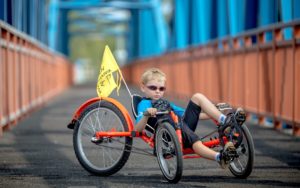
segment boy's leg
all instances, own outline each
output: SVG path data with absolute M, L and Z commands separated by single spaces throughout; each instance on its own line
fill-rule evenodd
M 194 143 L 192 147 L 195 153 L 207 159 L 216 160 L 216 155 L 218 155 L 218 153 L 202 144 L 202 142 L 200 141 L 198 141 Z
M 197 93 L 192 96 L 191 101 L 197 105 L 200 106 L 201 109 L 203 109 L 203 111 L 216 120 L 220 120 L 219 119 L 222 114 L 215 106 L 207 97 L 200 93 Z

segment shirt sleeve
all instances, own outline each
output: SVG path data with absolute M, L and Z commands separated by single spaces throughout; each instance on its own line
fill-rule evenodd
M 144 113 L 147 109 L 152 107 L 151 102 L 150 100 L 143 100 L 138 104 L 137 109 L 137 114 L 136 123 L 138 123 L 141 119 L 143 116 L 143 111 Z
M 174 112 L 177 116 L 182 117 L 184 115 L 185 109 L 175 105 L 174 103 L 170 103 L 171 106 Z

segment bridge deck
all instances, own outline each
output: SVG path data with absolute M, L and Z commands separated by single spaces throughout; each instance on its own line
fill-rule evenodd
M 91 175 L 81 167 L 76 158 L 73 150 L 72 139 L 72 131 L 65 127 L 69 121 L 74 110 L 83 102 L 87 99 L 95 96 L 95 85 L 75 86 L 56 98 L 44 107 L 22 121 L 10 131 L 6 132 L 0 140 L 0 187 L 15 187 L 19 186 L 26 187 L 132 187 L 136 185 L 143 187 L 200 187 L 204 186 L 213 187 L 283 187 L 300 187 L 300 139 L 283 134 L 276 131 L 258 126 L 254 124 L 248 124 L 254 139 L 256 150 L 255 167 L 253 173 L 248 179 L 244 180 L 234 178 L 228 170 L 222 170 L 215 162 L 202 159 L 194 159 L 184 160 L 184 167 L 183 176 L 180 182 L 175 185 L 170 185 L 164 180 L 157 163 L 156 158 L 132 153 L 126 165 L 115 175 L 108 177 L 97 177 Z M 197 129 L 198 132 L 204 133 L 210 130 L 211 124 L 207 122 L 200 122 L 201 130 Z M 134 145 L 145 149 L 149 147 L 139 140 L 134 140 Z

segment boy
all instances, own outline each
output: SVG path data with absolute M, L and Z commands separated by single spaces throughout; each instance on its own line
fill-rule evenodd
M 217 161 L 223 169 L 228 166 L 229 161 L 226 161 L 226 151 L 235 151 L 235 148 L 232 142 L 227 142 L 224 148 L 223 152 L 219 153 L 214 151 L 202 144 L 199 138 L 194 132 L 198 123 L 198 119 L 209 119 L 210 117 L 217 120 L 221 126 L 225 124 L 229 121 L 230 117 L 226 118 L 226 116 L 219 111 L 205 96 L 199 93 L 195 93 L 192 97 L 186 109 L 181 108 L 171 103 L 170 104 L 172 109 L 178 117 L 179 116 L 182 120 L 182 128 L 183 140 L 184 148 L 192 148 L 196 154 L 200 155 L 205 158 Z M 145 94 L 146 98 L 141 101 L 138 105 L 137 109 L 138 115 L 136 122 L 135 130 L 140 132 L 145 129 L 147 122 L 151 125 L 148 121 L 150 116 L 144 116 L 143 112 L 147 111 L 152 117 L 156 115 L 157 109 L 152 107 L 152 101 L 156 101 L 162 98 L 164 94 L 166 78 L 165 74 L 160 70 L 156 68 L 151 68 L 144 72 L 141 78 L 141 91 Z M 202 109 L 204 112 L 201 113 Z

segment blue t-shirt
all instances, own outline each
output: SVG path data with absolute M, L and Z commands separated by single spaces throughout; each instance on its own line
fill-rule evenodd
M 144 99 L 138 104 L 137 109 L 138 115 L 137 113 L 136 123 L 138 123 L 141 119 L 143 116 L 143 111 L 144 113 L 147 109 L 152 107 L 152 105 L 151 100 L 147 99 Z M 171 107 L 174 112 L 177 116 L 182 117 L 184 113 L 185 109 L 182 108 L 177 106 L 173 103 L 170 102 Z

